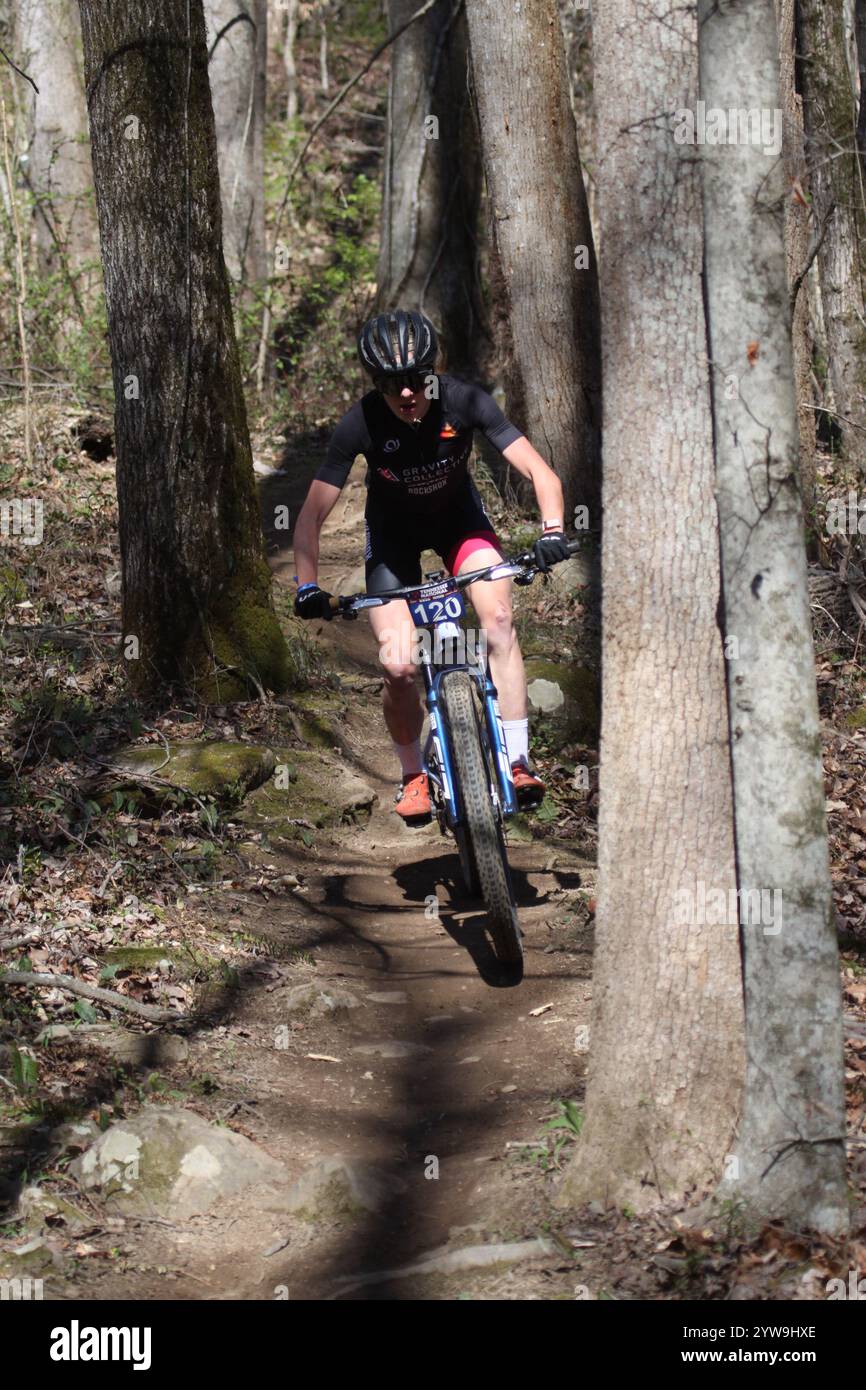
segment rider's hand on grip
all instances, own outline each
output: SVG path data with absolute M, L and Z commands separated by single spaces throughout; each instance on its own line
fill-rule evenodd
M 533 554 L 536 565 L 541 573 L 546 573 L 555 564 L 569 557 L 569 544 L 563 532 L 547 532 L 533 545 Z
M 331 607 L 332 594 L 321 589 L 316 585 L 301 586 L 296 596 L 294 604 L 294 613 L 302 619 L 323 619 L 330 621 L 334 615 L 334 611 Z

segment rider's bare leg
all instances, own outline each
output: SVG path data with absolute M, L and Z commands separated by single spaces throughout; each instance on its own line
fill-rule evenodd
M 379 643 L 379 655 L 384 677 L 383 700 L 383 713 L 388 731 L 396 744 L 405 747 L 419 739 L 425 714 L 420 699 L 417 661 L 412 662 L 415 626 L 405 600 L 394 600 L 385 605 L 367 610 L 371 625 Z
M 504 721 L 521 720 L 527 717 L 526 681 L 523 660 L 512 619 L 512 582 L 509 578 L 492 581 L 480 581 L 468 587 L 468 593 L 485 634 L 492 678 L 497 689 L 501 716 Z M 499 562 L 501 558 L 493 548 L 479 549 L 473 551 L 460 566 L 458 573 L 465 574 Z

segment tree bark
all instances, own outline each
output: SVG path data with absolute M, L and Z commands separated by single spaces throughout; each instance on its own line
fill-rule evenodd
M 694 109 L 697 92 L 697 26 L 693 9 L 672 10 L 666 0 L 609 0 L 595 10 L 594 55 L 598 137 L 605 442 L 603 547 L 603 684 L 596 951 L 585 1127 L 560 1194 L 566 1204 L 600 1199 L 641 1210 L 717 1181 L 736 1127 L 742 1074 L 742 996 L 736 923 L 711 925 L 681 911 L 683 895 L 733 890 L 735 877 L 723 650 L 717 623 L 720 581 L 702 279 L 701 188 L 693 148 L 675 143 L 673 107 Z
M 219 181 L 202 0 L 80 0 L 94 165 L 115 391 L 119 518 L 123 582 L 124 653 L 133 683 L 146 691 L 175 680 L 190 683 L 204 700 L 241 698 L 257 685 L 281 690 L 287 683 L 287 652 L 271 603 L 269 574 L 265 563 L 227 273 L 222 256 Z
M 227 267 L 234 282 L 247 290 L 267 274 L 264 205 L 264 134 L 267 46 L 267 0 L 205 0 L 210 83 L 216 129 L 223 219 L 223 245 Z
M 862 204 L 855 136 L 857 115 L 848 65 L 844 0 L 799 0 L 801 66 L 806 145 L 815 218 L 819 227 L 828 219 L 827 232 L 817 258 L 829 357 L 829 375 L 846 463 L 862 477 L 866 471 L 863 460 L 866 449 L 866 332 L 864 328 L 864 300 L 859 259 L 858 233 Z
M 406 304 L 426 312 L 442 332 L 450 368 L 471 372 L 476 365 L 484 312 L 480 297 L 477 238 L 481 187 L 481 162 L 468 88 L 468 47 L 462 0 L 440 0 L 429 14 L 410 27 L 394 44 L 391 59 L 377 299 L 380 311 Z M 388 10 L 391 33 L 419 8 L 419 0 L 390 0 Z
M 600 525 L 600 362 L 597 270 L 564 62 L 563 44 L 556 0 L 523 0 L 522 5 L 502 5 L 499 0 L 466 0 L 473 73 L 480 122 L 485 170 L 496 245 L 508 299 L 513 355 L 506 381 L 508 414 L 556 470 L 565 492 L 567 522 L 576 504 L 588 505 L 593 528 Z
M 287 90 L 286 103 L 286 118 L 289 123 L 295 121 L 299 114 L 299 88 L 296 59 L 296 52 L 299 24 L 299 7 L 298 0 L 287 0 L 287 12 L 284 45 L 284 64 Z
M 783 160 L 786 179 L 785 200 L 785 239 L 788 285 L 791 290 L 806 270 L 810 254 L 812 218 L 806 198 L 808 183 L 805 154 L 802 102 L 796 83 L 795 42 L 796 0 L 775 0 L 776 19 L 778 24 L 780 64 L 780 96 L 784 122 Z M 805 284 L 801 284 L 794 298 L 792 320 L 792 339 L 800 451 L 799 469 L 805 514 L 812 518 L 815 504 L 816 446 L 815 397 L 812 382 L 813 337 L 810 323 L 808 295 Z
M 783 224 L 786 182 L 777 158 L 755 142 L 703 147 L 707 309 L 711 351 L 725 629 L 739 644 L 728 678 L 740 915 L 745 977 L 747 1063 L 742 1125 L 723 1190 L 764 1217 L 839 1235 L 847 1229 L 841 999 L 827 845 L 820 735 L 798 471 L 798 441 Z M 779 104 L 779 57 L 773 0 L 699 0 L 701 93 L 707 107 L 773 111 Z
M 71 0 L 15 0 L 15 40 L 19 65 L 32 77 L 40 92 L 24 83 L 23 90 L 30 109 L 26 178 L 36 200 L 35 229 L 39 268 L 43 274 L 61 273 L 74 287 L 79 315 L 88 310 L 99 281 L 99 246 L 85 103 L 78 8 Z

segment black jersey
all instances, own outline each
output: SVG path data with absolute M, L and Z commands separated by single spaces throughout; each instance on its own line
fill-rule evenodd
M 421 515 L 441 512 L 466 491 L 469 479 L 468 464 L 475 429 L 479 429 L 500 452 L 521 437 L 522 432 L 507 420 L 491 396 L 480 387 L 447 375 L 440 375 L 438 399 L 434 399 L 419 426 L 395 416 L 380 393 L 372 390 L 351 408 L 336 427 L 329 444 L 326 460 L 316 474 L 316 479 L 343 487 L 357 454 L 366 458 L 369 500 L 378 512 L 397 515 Z

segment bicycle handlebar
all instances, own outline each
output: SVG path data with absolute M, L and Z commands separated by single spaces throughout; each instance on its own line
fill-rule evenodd
M 393 600 L 400 599 L 415 602 L 422 602 L 429 598 L 441 596 L 466 587 L 474 582 L 519 577 L 528 585 L 541 571 L 535 562 L 533 551 L 527 551 L 518 556 L 500 561 L 481 570 L 458 576 L 449 576 L 445 579 L 429 581 L 423 584 L 392 590 L 373 596 L 363 593 L 351 596 L 331 596 L 329 605 L 336 616 L 351 617 L 363 609 L 381 606 Z M 582 541 L 575 540 L 568 542 L 569 558 L 582 548 Z

